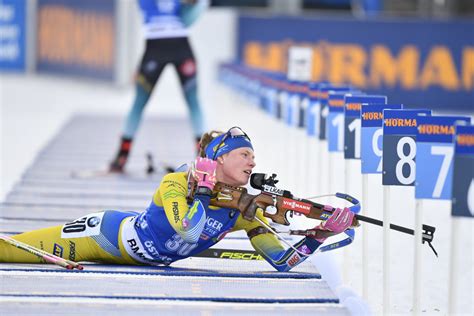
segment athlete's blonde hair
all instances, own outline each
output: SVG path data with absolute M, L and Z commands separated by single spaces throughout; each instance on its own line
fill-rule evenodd
M 203 134 L 199 142 L 199 152 L 198 156 L 201 157 L 206 157 L 206 148 L 209 143 L 214 139 L 220 135 L 221 135 L 225 132 L 219 131 L 213 130 L 213 131 L 206 133 Z

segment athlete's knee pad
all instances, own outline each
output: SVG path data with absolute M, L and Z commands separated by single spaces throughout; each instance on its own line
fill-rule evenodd
M 191 80 L 194 81 L 196 76 L 197 70 L 196 64 L 194 59 L 192 58 L 189 58 L 185 59 L 179 64 L 177 66 L 178 73 L 183 86 L 186 86 Z

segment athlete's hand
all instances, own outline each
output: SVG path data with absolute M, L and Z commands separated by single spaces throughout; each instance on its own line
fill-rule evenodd
M 193 175 L 194 179 L 198 182 L 198 186 L 208 187 L 212 191 L 214 187 L 216 182 L 216 174 L 217 162 L 208 158 L 197 157 L 195 161 L 192 170 Z
M 333 232 L 337 234 L 341 233 L 348 229 L 351 225 L 353 221 L 355 214 L 348 208 L 341 209 L 337 208 L 333 213 L 329 219 L 319 225 L 319 226 L 315 227 L 316 230 Z M 321 238 L 315 238 L 320 242 L 324 242 L 327 237 Z

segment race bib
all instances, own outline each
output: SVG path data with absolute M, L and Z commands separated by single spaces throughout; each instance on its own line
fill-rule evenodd
M 100 234 L 100 230 L 104 213 L 105 212 L 99 212 L 95 213 L 92 213 L 80 218 L 73 221 L 64 225 L 61 230 L 61 238 L 78 238 L 83 237 L 96 236 Z

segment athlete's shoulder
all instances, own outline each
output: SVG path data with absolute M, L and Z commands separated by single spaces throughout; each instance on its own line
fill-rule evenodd
M 181 191 L 186 192 L 188 191 L 187 185 L 188 181 L 187 180 L 187 172 L 172 172 L 174 173 L 169 173 L 163 177 L 161 181 L 160 188 L 174 188 Z
M 170 173 L 164 176 L 160 185 L 159 190 L 163 192 L 164 191 L 176 190 L 182 193 L 186 194 L 187 192 L 187 173 L 185 172 L 178 172 L 176 173 Z
M 156 205 L 162 205 L 161 198 L 174 197 L 182 197 L 186 198 L 187 192 L 187 172 L 177 172 L 175 173 L 171 173 L 167 174 L 163 177 L 161 182 L 159 186 L 155 191 L 153 195 L 153 200 Z

